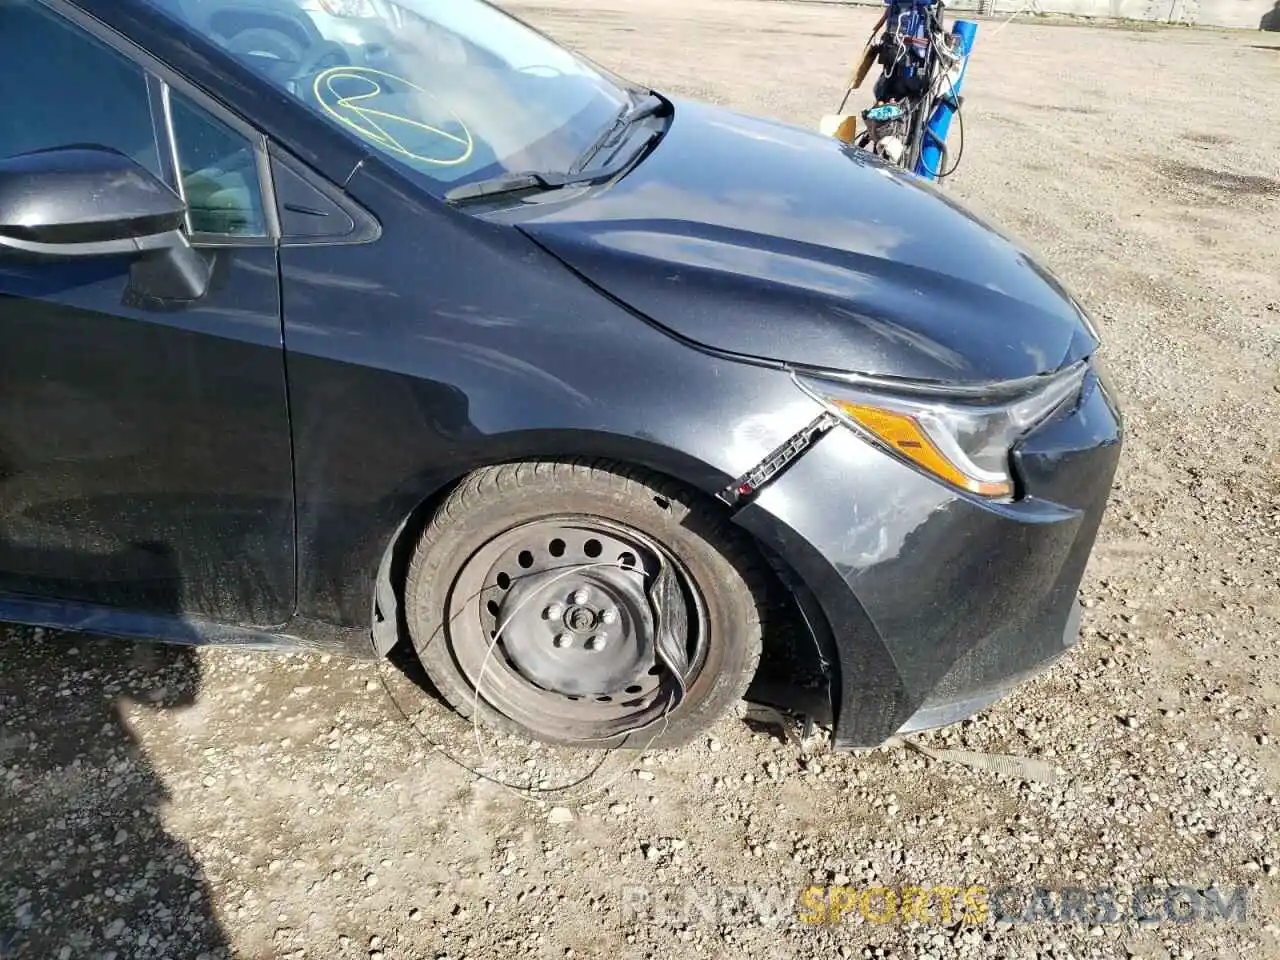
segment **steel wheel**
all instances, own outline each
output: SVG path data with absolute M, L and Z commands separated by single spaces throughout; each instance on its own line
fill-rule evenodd
M 767 567 L 748 536 L 728 522 L 719 504 L 637 469 L 601 461 L 568 460 L 513 463 L 481 469 L 465 478 L 441 504 L 420 536 L 405 581 L 405 617 L 416 653 L 437 690 L 462 716 L 482 719 L 487 726 L 549 742 L 590 747 L 677 745 L 702 732 L 743 695 L 754 674 L 761 650 L 761 597 L 766 596 Z
M 704 658 L 705 612 L 697 590 L 673 557 L 637 531 L 597 518 L 564 516 L 526 523 L 495 537 L 463 565 L 451 591 L 448 616 L 454 655 L 473 691 L 478 685 L 482 701 L 536 734 L 578 740 L 607 739 L 655 724 L 678 700 L 683 687 L 695 678 Z M 655 615 L 648 594 L 663 561 L 673 566 L 681 588 L 669 615 L 686 624 L 685 654 L 690 666 L 682 683 L 658 655 Z

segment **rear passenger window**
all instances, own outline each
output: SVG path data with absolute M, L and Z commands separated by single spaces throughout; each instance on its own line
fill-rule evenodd
M 77 144 L 94 144 L 118 150 L 159 176 L 161 172 L 158 146 L 152 124 L 146 77 L 141 68 L 74 25 L 54 15 L 32 0 L 0 0 L 0 157 Z

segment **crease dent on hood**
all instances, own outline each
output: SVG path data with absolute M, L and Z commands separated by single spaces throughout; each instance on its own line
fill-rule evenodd
M 514 220 L 531 238 L 620 301 L 690 341 L 731 353 L 848 372 L 940 381 L 995 381 L 1050 372 L 1092 351 L 1095 342 L 1070 294 L 1020 246 L 923 182 L 815 133 L 705 105 L 679 102 L 669 130 L 652 155 L 619 182 L 571 200 L 525 204 Z

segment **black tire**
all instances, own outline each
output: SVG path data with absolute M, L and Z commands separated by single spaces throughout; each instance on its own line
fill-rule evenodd
M 528 523 L 571 515 L 605 521 L 642 534 L 672 558 L 700 596 L 705 626 L 701 667 L 690 680 L 680 703 L 661 720 L 636 731 L 611 737 L 561 736 L 516 722 L 483 697 L 478 700 L 481 719 L 499 729 L 548 742 L 586 747 L 678 747 L 708 728 L 742 697 L 754 676 L 761 652 L 763 599 L 768 568 L 749 537 L 733 526 L 715 502 L 642 470 L 605 461 L 569 460 L 521 462 L 481 469 L 468 476 L 447 496 L 422 533 L 405 580 L 405 613 L 413 645 L 429 677 L 446 700 L 462 717 L 470 717 L 476 698 L 474 686 L 460 664 L 453 644 L 468 612 L 450 614 L 453 591 L 465 566 L 486 545 Z

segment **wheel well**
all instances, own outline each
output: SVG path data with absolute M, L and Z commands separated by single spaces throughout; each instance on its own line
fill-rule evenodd
M 764 620 L 763 653 L 755 682 L 749 695 L 754 699 L 829 723 L 839 699 L 839 662 L 825 617 L 800 578 L 783 559 L 759 541 L 749 530 L 737 528 L 758 550 L 766 575 L 760 579 L 764 596 L 755 596 Z M 378 573 L 373 606 L 375 646 L 379 655 L 387 656 L 396 645 L 408 646 L 408 630 L 404 612 L 404 588 L 410 560 L 424 530 L 441 504 L 474 470 L 452 478 L 429 494 L 407 515 L 389 541 Z M 649 466 L 611 458 L 605 461 L 611 465 L 644 470 L 683 490 L 690 497 L 711 503 L 728 518 L 733 508 L 673 475 Z M 546 456 L 499 461 L 484 466 L 539 460 L 572 459 Z

